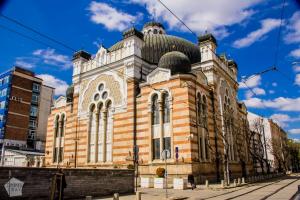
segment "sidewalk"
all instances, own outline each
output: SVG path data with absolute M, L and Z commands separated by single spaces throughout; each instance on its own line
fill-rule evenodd
M 198 185 L 196 189 L 194 190 L 189 189 L 185 190 L 180 190 L 168 189 L 168 199 L 174 199 L 205 200 L 205 199 L 214 200 L 221 200 L 231 198 L 244 200 L 244 199 L 248 200 L 265 199 L 272 199 L 277 200 L 290 199 L 297 191 L 300 181 L 299 177 L 294 176 L 292 177 L 284 177 L 268 180 L 261 182 L 246 184 L 242 186 L 223 189 L 216 186 L 220 184 L 210 186 L 210 188 L 207 188 L 203 185 Z M 137 189 L 142 193 L 142 200 L 165 200 L 166 194 L 166 189 L 142 188 Z M 122 196 L 118 199 L 123 200 L 135 200 L 137 196 L 133 195 L 128 195 L 126 196 Z M 109 200 L 113 200 L 112 195 L 111 197 L 98 198 L 96 199 Z

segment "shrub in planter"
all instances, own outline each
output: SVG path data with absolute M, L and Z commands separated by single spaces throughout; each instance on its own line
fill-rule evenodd
M 163 178 L 165 175 L 165 169 L 160 167 L 156 169 L 156 175 L 161 178 Z
M 134 169 L 134 165 L 130 164 L 128 164 L 127 167 L 127 169 Z

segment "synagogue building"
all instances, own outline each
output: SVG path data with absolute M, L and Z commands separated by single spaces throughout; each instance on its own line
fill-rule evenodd
M 65 97 L 59 97 L 55 102 L 48 120 L 46 151 L 46 167 L 109 168 L 128 168 L 133 165 L 133 159 L 138 159 L 140 176 L 155 176 L 156 168 L 166 166 L 162 158 L 162 151 L 166 149 L 170 152 L 170 156 L 167 160 L 169 175 L 185 176 L 192 173 L 198 180 L 213 179 L 219 179 L 223 173 L 225 160 L 229 161 L 228 165 L 231 173 L 241 176 L 252 172 L 251 161 L 244 136 L 248 129 L 246 106 L 237 99 L 238 85 L 237 79 L 238 67 L 235 61 L 227 58 L 225 54 L 217 55 L 217 41 L 212 34 L 199 35 L 197 45 L 185 39 L 167 34 L 163 25 L 157 22 L 150 22 L 145 24 L 141 31 L 133 28 L 123 32 L 123 38 L 108 49 L 102 45 L 93 58 L 88 52 L 82 51 L 76 52 L 73 57 L 73 73 L 72 84 L 68 89 Z M 136 151 L 137 157 L 133 156 Z

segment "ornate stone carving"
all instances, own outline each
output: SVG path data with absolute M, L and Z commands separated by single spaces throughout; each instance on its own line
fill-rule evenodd
M 61 96 L 54 102 L 54 108 L 58 108 L 66 106 L 66 98 L 67 97 Z
M 105 88 L 108 92 L 109 93 L 109 97 L 113 102 L 113 106 L 116 107 L 120 106 L 124 103 L 123 102 L 124 91 L 122 91 L 123 88 L 120 82 L 115 79 L 113 75 L 101 74 L 89 82 L 85 90 L 81 93 L 82 97 L 81 102 L 81 106 L 80 111 L 83 112 L 87 112 L 89 107 L 90 103 L 93 102 L 93 97 L 96 92 L 97 92 L 97 88 L 100 83 L 104 83 L 105 84 Z
M 170 70 L 166 69 L 158 68 L 156 69 L 147 76 L 147 83 L 151 84 L 155 83 L 169 80 L 171 75 L 170 72 Z

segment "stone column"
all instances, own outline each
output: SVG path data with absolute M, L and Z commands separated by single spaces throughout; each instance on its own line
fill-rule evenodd
M 95 117 L 94 121 L 95 120 L 96 120 L 95 127 L 96 131 L 95 132 L 95 162 L 98 162 L 99 158 L 98 157 L 98 145 L 99 129 L 99 119 L 100 121 L 99 116 L 100 116 L 99 114 L 99 110 L 97 110 Z
M 160 135 L 160 153 L 164 150 L 163 145 L 164 132 L 163 129 L 164 131 L 163 118 L 163 110 L 162 101 L 158 101 L 159 107 L 159 125 L 160 129 L 159 127 Z
M 106 110 L 102 112 L 103 116 L 103 145 L 102 143 L 103 153 L 102 151 L 103 155 L 103 162 L 106 162 L 106 143 L 107 127 L 107 110 Z
M 173 126 L 173 120 L 172 122 L 173 114 L 173 104 L 171 100 L 167 100 L 169 101 L 170 116 L 168 117 L 170 117 L 169 128 L 170 134 L 169 132 L 171 139 L 170 137 L 171 143 L 171 158 L 172 156 L 175 160 L 175 156 L 174 149 L 175 149 L 174 144 Z
M 88 147 L 86 152 L 87 152 L 86 156 L 87 154 L 86 161 L 89 162 L 90 162 L 90 149 L 91 133 L 91 126 L 92 122 L 91 121 L 91 117 L 93 113 L 91 111 L 88 116 L 88 121 L 89 119 L 88 124 L 88 132 L 87 137 L 88 135 L 87 142 L 87 147 Z
M 61 141 L 61 137 L 63 125 L 63 121 L 61 120 L 59 120 L 58 135 L 59 140 L 58 138 L 58 143 L 57 156 L 56 154 L 57 158 L 57 163 L 61 162 L 59 161 L 60 153 Z
M 149 109 L 148 112 L 148 126 L 150 131 L 149 134 L 150 138 L 149 136 L 149 144 L 150 148 L 149 155 L 149 161 L 152 161 L 153 159 L 153 146 L 152 142 L 153 138 L 153 134 L 152 119 L 152 113 L 151 104 L 152 103 L 148 104 Z

